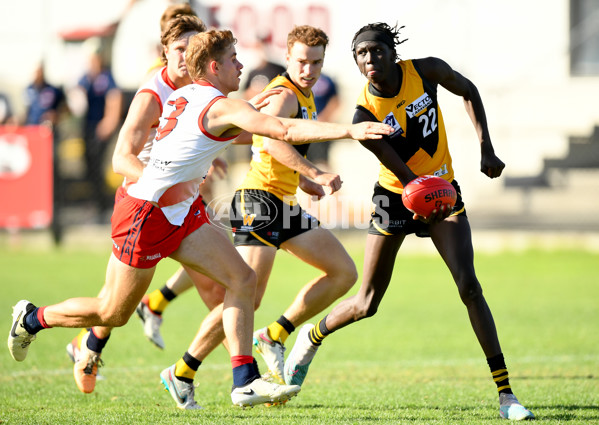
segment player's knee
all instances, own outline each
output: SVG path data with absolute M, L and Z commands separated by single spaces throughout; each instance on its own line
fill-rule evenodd
M 228 286 L 232 290 L 241 294 L 244 294 L 244 296 L 254 296 L 256 287 L 256 275 L 252 268 L 246 265 L 245 266 L 236 271 Z
M 476 279 L 468 279 L 470 280 L 464 281 L 460 284 L 459 294 L 462 301 L 465 305 L 469 305 L 474 302 L 482 298 L 482 289 L 479 283 Z
M 333 273 L 330 276 L 334 284 L 338 297 L 343 295 L 349 291 L 354 285 L 358 278 L 358 273 L 353 261 L 346 264 L 339 268 Z
M 115 308 L 112 306 L 107 306 L 99 310 L 101 311 L 98 312 L 100 320 L 103 326 L 116 327 L 120 327 L 125 325 L 128 321 L 131 315 L 132 314 L 128 314 L 121 309 Z

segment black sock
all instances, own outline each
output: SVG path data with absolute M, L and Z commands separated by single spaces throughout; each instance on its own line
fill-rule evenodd
M 170 302 L 171 301 L 172 301 L 177 295 L 168 288 L 165 283 L 165 285 L 160 289 L 160 291 L 166 300 Z
M 295 326 L 283 315 L 278 319 L 275 321 L 282 326 L 288 334 L 290 334 L 295 330 Z
M 194 357 L 186 351 L 182 357 L 182 361 L 184 362 L 186 366 L 194 372 L 194 376 L 202 362 Z M 185 377 L 185 371 L 180 375 L 176 375 L 176 378 L 182 381 L 189 383 L 193 383 L 193 378 L 191 378 L 191 375 Z
M 314 328 L 312 328 L 309 334 L 309 338 L 312 343 L 317 346 L 321 345 L 324 338 L 332 332 L 328 329 L 326 325 L 326 320 L 328 315 L 321 319 L 318 323 Z
M 28 333 L 32 335 L 47 327 L 43 325 L 40 321 L 38 317 L 38 311 L 40 310 L 31 303 L 26 306 L 26 313 L 23 319 L 23 326 Z
M 106 338 L 98 338 L 94 332 L 92 327 L 90 331 L 89 336 L 87 340 L 87 348 L 92 351 L 99 353 L 101 353 L 106 344 L 110 337 L 110 333 Z
M 493 379 L 497 386 L 499 393 L 513 394 L 511 388 L 509 381 L 509 373 L 508 373 L 504 358 L 502 353 L 501 353 L 491 358 L 488 358 L 487 360 Z

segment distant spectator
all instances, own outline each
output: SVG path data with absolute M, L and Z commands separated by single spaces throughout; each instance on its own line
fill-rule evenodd
M 113 206 L 109 204 L 111 196 L 106 193 L 104 172 L 105 154 L 113 136 L 121 123 L 123 94 L 121 90 L 117 87 L 109 67 L 105 64 L 100 50 L 94 49 L 89 60 L 89 68 L 87 72 L 78 82 L 78 87 L 85 92 L 87 107 L 83 122 L 83 137 L 85 144 L 85 158 L 87 169 L 87 178 L 94 190 L 92 197 L 97 203 L 100 214 L 106 211 Z
M 41 63 L 35 69 L 32 83 L 26 87 L 24 95 L 26 108 L 25 125 L 39 125 L 46 122 L 50 122 L 54 128 L 58 121 L 59 109 L 64 103 L 65 97 L 62 90 L 48 83 L 45 78 L 44 67 Z
M 335 82 L 328 76 L 321 72 L 320 77 L 312 89 L 313 93 L 319 121 L 330 122 L 335 122 L 340 108 L 340 101 Z M 308 151 L 307 158 L 313 162 L 327 162 L 330 143 L 317 143 L 312 145 Z
M 268 54 L 269 40 L 263 37 L 258 39 L 256 43 L 256 48 L 260 57 L 260 62 L 256 67 L 249 71 L 248 76 L 242 88 L 245 99 L 250 99 L 262 91 L 269 82 L 278 75 L 285 72 L 286 68 L 279 64 L 271 61 Z
M 4 94 L 0 92 L 0 125 L 16 124 L 16 120 L 14 116 L 9 98 Z

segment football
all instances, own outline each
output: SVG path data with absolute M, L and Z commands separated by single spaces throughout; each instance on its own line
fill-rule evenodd
M 443 205 L 448 203 L 452 208 L 455 204 L 457 199 L 457 194 L 453 186 L 446 180 L 442 178 L 429 175 L 425 175 L 415 179 L 405 186 L 402 195 L 402 201 L 405 207 L 412 212 L 423 217 L 429 217 L 433 210 L 437 209 Z

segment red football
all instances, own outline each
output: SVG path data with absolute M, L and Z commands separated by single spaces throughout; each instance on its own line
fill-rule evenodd
M 448 203 L 452 208 L 455 204 L 457 199 L 457 194 L 453 186 L 446 180 L 442 178 L 429 175 L 424 175 L 413 180 L 403 189 L 402 199 L 404 206 L 411 211 L 423 217 L 428 217 L 434 209 L 437 209 L 443 205 Z

